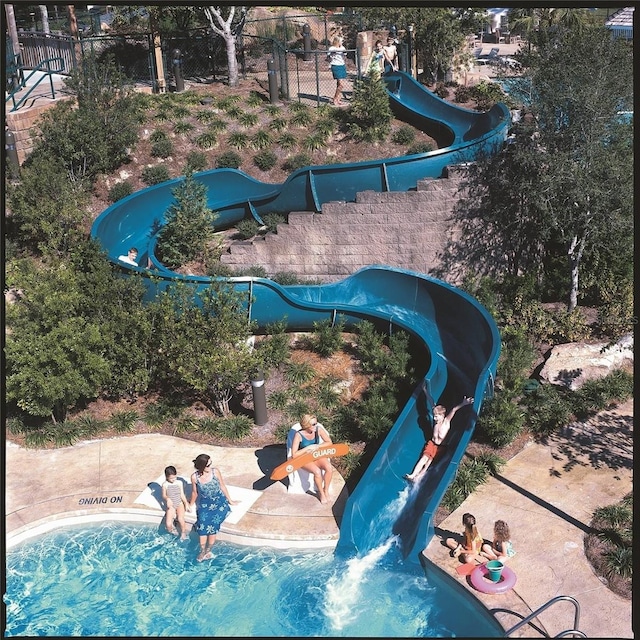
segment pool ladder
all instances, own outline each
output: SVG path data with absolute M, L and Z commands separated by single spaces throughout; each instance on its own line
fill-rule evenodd
M 536 617 L 542 612 L 554 604 L 560 601 L 567 601 L 573 603 L 575 610 L 573 628 L 562 631 L 553 637 L 559 638 L 562 637 L 576 637 L 587 638 L 586 634 L 578 629 L 580 614 L 580 606 L 578 601 L 574 598 L 570 596 L 556 596 L 524 618 L 518 623 L 505 632 L 505 637 L 509 637 L 513 633 L 525 625 L 529 624 L 545 637 L 550 637 L 546 632 L 531 622 Z M 521 615 L 513 611 L 507 610 L 493 610 L 511 613 L 521 618 Z

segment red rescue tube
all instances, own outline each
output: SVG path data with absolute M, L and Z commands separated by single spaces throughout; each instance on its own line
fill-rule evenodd
M 483 593 L 495 594 L 504 593 L 515 586 L 517 578 L 513 570 L 506 566 L 503 567 L 499 582 L 492 582 L 488 578 L 489 571 L 485 563 L 476 567 L 470 575 L 470 581 L 474 588 Z

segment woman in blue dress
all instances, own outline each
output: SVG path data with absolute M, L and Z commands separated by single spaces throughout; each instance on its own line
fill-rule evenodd
M 211 550 L 215 542 L 216 536 L 223 522 L 230 512 L 230 505 L 238 504 L 238 501 L 231 500 L 226 486 L 218 469 L 213 467 L 210 456 L 206 454 L 201 454 L 193 461 L 196 471 L 191 475 L 192 489 L 190 500 L 190 508 L 195 502 L 197 518 L 194 528 L 199 537 L 199 552 L 197 558 L 198 562 L 213 558 Z

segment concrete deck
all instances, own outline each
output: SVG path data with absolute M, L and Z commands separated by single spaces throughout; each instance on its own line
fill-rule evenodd
M 436 529 L 436 534 L 424 552 L 426 557 L 461 583 L 494 613 L 506 630 L 519 622 L 519 617 L 499 611 L 506 609 L 524 617 L 558 595 L 576 597 L 581 607 L 579 629 L 589 637 L 633 638 L 631 602 L 613 594 L 593 571 L 584 553 L 583 540 L 593 510 L 616 502 L 632 489 L 633 400 L 582 425 L 571 426 L 544 444 L 531 444 L 508 462 L 500 475 L 479 488 Z M 331 491 L 331 504 L 322 505 L 314 495 L 288 495 L 284 482 L 269 481 L 270 470 L 285 459 L 284 446 L 272 446 L 257 450 L 203 446 L 178 437 L 149 434 L 80 443 L 72 447 L 50 450 L 28 450 L 11 443 L 6 443 L 6 534 L 9 547 L 32 534 L 58 526 L 66 518 L 93 520 L 107 518 L 139 520 L 161 524 L 163 512 L 154 497 L 165 465 L 175 464 L 179 476 L 188 479 L 193 469 L 192 461 L 201 451 L 209 454 L 222 473 L 232 497 L 242 500 L 222 527 L 219 539 L 249 545 L 308 548 L 335 547 L 347 492 L 341 475 L 334 474 Z M 460 533 L 463 512 L 472 512 L 485 539 L 491 539 L 493 522 L 500 517 L 509 523 L 517 555 L 508 561 L 518 578 L 513 590 L 501 595 L 481 594 L 454 570 L 458 561 L 451 558 L 441 539 Z M 575 612 L 571 604 L 563 601 L 540 614 L 534 622 L 551 637 L 572 626 Z M 528 626 L 513 637 L 544 637 L 534 629 Z M 39 481 L 25 483 L 25 470 L 38 470 Z

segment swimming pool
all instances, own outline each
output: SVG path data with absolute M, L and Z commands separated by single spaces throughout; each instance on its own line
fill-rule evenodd
M 226 542 L 216 542 L 214 560 L 197 564 L 195 560 L 195 540 L 181 542 L 154 525 L 110 522 L 66 527 L 27 540 L 9 549 L 6 558 L 6 636 L 226 636 L 453 637 L 457 636 L 498 637 L 502 628 L 481 605 L 469 597 L 451 598 L 451 587 L 443 588 L 436 576 L 428 578 L 418 565 L 402 565 L 393 538 L 361 558 L 341 559 L 329 551 L 309 552 L 237 546 Z

